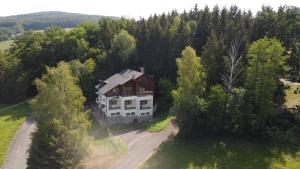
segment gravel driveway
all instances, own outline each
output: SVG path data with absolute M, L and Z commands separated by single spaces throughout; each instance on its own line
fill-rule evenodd
M 26 169 L 27 165 L 26 166 L 27 156 L 27 151 L 31 142 L 31 134 L 35 129 L 35 125 L 33 121 L 34 120 L 29 119 L 21 126 L 16 135 L 14 139 L 9 148 L 8 154 L 6 160 L 4 164 L 3 169 Z
M 128 146 L 128 151 L 126 155 L 120 161 L 116 162 L 117 163 L 110 168 L 112 169 L 134 169 L 136 168 L 148 159 L 157 149 L 160 145 L 161 144 L 168 139 L 168 138 L 172 133 L 176 132 L 177 128 L 173 125 L 169 125 L 168 127 L 160 132 L 152 133 L 145 131 L 135 131 L 127 132 L 123 134 L 119 135 L 124 141 Z

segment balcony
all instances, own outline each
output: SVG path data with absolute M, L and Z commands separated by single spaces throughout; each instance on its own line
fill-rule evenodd
M 118 105 L 110 105 L 109 108 L 109 110 L 114 110 L 122 108 Z
M 140 110 L 152 109 L 152 106 L 150 105 L 140 105 Z
M 152 95 L 153 95 L 153 91 L 143 91 L 141 92 L 137 92 L 138 97 L 139 96 Z
M 125 110 L 136 109 L 136 100 L 125 100 Z
M 110 100 L 109 101 L 109 110 L 113 110 L 120 109 L 121 108 L 120 104 L 120 100 L 116 99 L 112 99 Z

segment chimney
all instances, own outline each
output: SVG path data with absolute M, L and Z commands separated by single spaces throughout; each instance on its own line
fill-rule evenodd
M 140 67 L 140 71 L 141 73 L 145 73 L 145 71 L 144 67 Z

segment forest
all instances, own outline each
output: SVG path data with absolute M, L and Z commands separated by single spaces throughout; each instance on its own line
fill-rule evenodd
M 92 103 L 95 99 L 94 87 L 99 79 L 105 79 L 111 75 L 125 68 L 138 69 L 144 66 L 146 73 L 154 76 L 158 86 L 157 101 L 160 112 L 170 111 L 176 114 L 176 120 L 180 128 L 180 133 L 183 138 L 195 138 L 203 136 L 210 136 L 229 135 L 260 139 L 275 140 L 293 144 L 299 144 L 300 123 L 297 117 L 300 112 L 300 108 L 288 109 L 284 106 L 284 85 L 280 82 L 279 78 L 287 78 L 294 81 L 300 81 L 300 9 L 292 6 L 282 6 L 277 9 L 265 6 L 255 14 L 250 11 L 244 11 L 234 5 L 229 8 L 220 8 L 216 5 L 212 10 L 207 7 L 200 9 L 196 5 L 192 10 L 181 13 L 174 11 L 136 20 L 123 18 L 118 20 L 106 18 L 101 20 L 97 23 L 89 23 L 81 24 L 74 29 L 67 31 L 59 27 L 53 27 L 46 29 L 43 33 L 30 31 L 17 38 L 10 50 L 0 52 L 0 103 L 7 103 L 17 102 L 34 96 L 45 87 L 45 84 L 54 85 L 50 79 L 59 76 L 59 70 L 72 81 L 71 74 L 76 78 L 75 82 L 80 86 L 86 99 L 86 103 Z M 46 99 L 47 95 L 38 96 L 38 102 Z M 78 106 L 74 105 L 73 109 L 78 111 Z M 36 110 L 40 108 L 35 102 Z M 66 79 L 61 82 L 67 84 Z

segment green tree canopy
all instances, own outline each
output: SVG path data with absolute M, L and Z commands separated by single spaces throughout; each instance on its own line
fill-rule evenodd
M 177 89 L 172 91 L 172 94 L 174 102 L 174 110 L 177 116 L 177 121 L 183 135 L 187 135 L 191 134 L 191 136 L 199 124 L 197 120 L 197 116 L 202 112 L 198 109 L 202 109 L 204 104 L 205 104 L 203 98 L 205 85 L 203 67 L 201 63 L 200 57 L 197 56 L 195 50 L 188 46 L 182 52 L 182 56 L 176 60 L 177 66 L 178 66 Z
M 35 83 L 37 87 L 38 94 L 32 102 L 33 111 L 37 124 L 37 129 L 33 136 L 31 147 L 29 152 L 28 165 L 28 169 L 59 169 L 63 168 L 68 169 L 73 169 L 79 162 L 82 158 L 86 149 L 84 142 L 84 137 L 89 126 L 89 124 L 86 116 L 83 112 L 83 104 L 85 100 L 79 87 L 76 85 L 77 79 L 73 77 L 71 71 L 66 63 L 60 62 L 56 68 L 47 68 L 47 74 L 43 75 L 41 79 L 37 79 Z
M 116 55 L 120 57 L 120 59 L 124 61 L 125 62 L 127 61 L 129 56 L 135 51 L 136 47 L 136 42 L 135 38 L 131 35 L 125 30 L 121 30 L 121 32 L 117 34 L 114 38 L 112 42 L 112 49 L 113 55 Z
M 212 86 L 212 85 L 219 84 L 222 82 L 221 77 L 221 73 L 225 72 L 224 71 L 224 58 L 226 51 L 226 47 L 222 38 L 223 37 L 217 37 L 215 33 L 212 33 L 209 37 L 207 42 L 203 48 L 202 56 L 201 56 L 203 63 L 207 76 L 207 84 L 208 88 Z
M 248 51 L 248 60 L 249 64 L 247 68 L 246 87 L 248 91 L 249 95 L 250 102 L 252 102 L 256 112 L 262 117 L 265 118 L 269 113 L 274 112 L 274 96 L 277 86 L 277 82 L 279 78 L 280 74 L 282 74 L 285 62 L 285 59 L 283 55 L 284 49 L 281 44 L 277 39 L 272 39 L 264 38 L 252 43 Z

